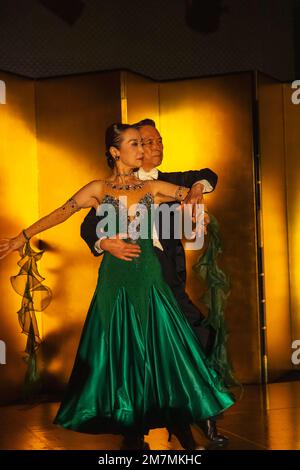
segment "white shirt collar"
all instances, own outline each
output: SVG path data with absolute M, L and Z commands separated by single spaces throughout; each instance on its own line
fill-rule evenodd
M 142 168 L 138 168 L 140 169 L 136 172 L 137 177 L 141 180 L 154 180 L 158 179 L 158 172 L 157 168 L 153 168 L 151 171 L 147 172 Z

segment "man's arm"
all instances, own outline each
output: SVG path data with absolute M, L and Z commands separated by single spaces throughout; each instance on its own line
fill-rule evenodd
M 206 180 L 212 188 L 212 189 L 208 191 L 204 190 L 204 193 L 213 191 L 215 189 L 218 179 L 217 174 L 208 168 L 206 168 L 199 170 L 194 170 L 183 172 L 159 172 L 159 179 L 175 184 L 191 188 L 195 183 L 200 182 Z
M 83 221 L 81 225 L 80 232 L 81 236 L 85 242 L 86 242 L 94 256 L 99 256 L 103 253 L 98 253 L 95 249 L 95 244 L 98 239 L 96 232 L 96 228 L 98 223 L 100 219 L 96 214 L 96 210 L 92 207 L 91 209 L 86 216 Z
M 91 251 L 94 256 L 98 256 L 102 255 L 105 250 L 114 256 L 120 259 L 128 261 L 132 261 L 132 259 L 138 257 L 141 251 L 139 245 L 135 244 L 131 244 L 126 243 L 123 239 L 120 239 L 118 233 L 115 238 L 111 238 L 103 237 L 106 238 L 102 240 L 100 248 L 102 251 L 98 252 L 95 248 L 95 244 L 98 240 L 96 229 L 98 223 L 101 219 L 101 217 L 96 215 L 96 211 L 93 207 L 86 216 L 81 226 L 81 236 L 87 244 Z M 100 243 L 97 243 L 98 248 Z

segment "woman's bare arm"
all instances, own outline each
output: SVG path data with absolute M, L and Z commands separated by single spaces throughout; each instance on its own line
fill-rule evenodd
M 99 204 L 99 201 L 103 187 L 103 182 L 96 180 L 89 183 L 83 187 L 70 198 L 61 206 L 49 214 L 43 217 L 24 230 L 28 238 L 31 238 L 39 233 L 66 221 L 71 216 L 76 212 L 83 208 L 94 207 L 96 208 Z M 18 249 L 24 245 L 26 239 L 22 231 L 20 234 L 13 238 L 0 239 L 0 260 L 9 254 L 9 253 Z
M 190 190 L 190 188 L 185 187 L 166 182 L 164 181 L 157 180 L 153 181 L 148 181 L 151 188 L 151 191 L 155 199 L 155 202 L 180 201 L 184 201 L 188 194 Z

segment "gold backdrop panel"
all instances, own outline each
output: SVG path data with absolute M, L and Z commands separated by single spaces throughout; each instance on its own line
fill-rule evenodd
M 159 84 L 151 80 L 129 72 L 122 72 L 122 80 L 123 100 L 126 100 L 126 112 L 124 111 L 122 118 L 123 122 L 134 123 L 146 118 L 150 118 L 154 120 L 159 129 Z
M 0 225 L 0 238 L 16 236 L 22 229 L 38 218 L 38 177 L 35 127 L 34 85 L 32 81 L 1 72 L 0 79 L 6 83 L 6 104 L 0 104 L 0 195 L 2 203 Z M 21 334 L 17 313 L 21 306 L 22 297 L 16 294 L 10 283 L 10 276 L 17 274 L 20 268 L 16 264 L 19 259 L 19 255 L 17 252 L 0 262 L 1 277 L 0 292 L 1 299 L 0 308 L 0 339 L 6 342 L 6 364 L 0 365 L 0 401 L 13 400 L 19 396 L 26 368 L 22 358 L 26 343 L 27 337 Z
M 285 159 L 284 122 L 282 91 L 282 85 L 267 77 L 259 74 L 258 81 L 259 119 L 261 166 L 262 238 L 263 249 L 265 301 L 268 369 L 268 377 L 270 381 L 274 380 L 291 368 L 291 336 L 289 302 L 288 242 L 287 237 Z
M 158 83 L 128 72 L 114 72 L 32 81 L 1 73 L 0 78 L 7 83 L 7 104 L 0 106 L 1 190 L 2 200 L 7 201 L 2 211 L 1 236 L 12 236 L 61 205 L 81 187 L 93 179 L 102 178 L 110 173 L 104 154 L 104 131 L 109 123 L 120 120 L 132 122 L 148 117 L 154 119 L 163 137 L 165 149 L 161 171 L 180 171 L 210 167 L 220 176 L 216 191 L 205 197 L 209 208 L 219 221 L 224 250 L 218 262 L 231 279 L 232 290 L 226 310 L 226 319 L 229 332 L 229 349 L 238 379 L 246 383 L 260 382 L 260 357 L 253 155 L 252 96 L 252 73 L 247 73 L 208 78 Z M 71 369 L 83 324 L 95 287 L 100 259 L 94 257 L 80 237 L 79 227 L 87 211 L 82 210 L 63 224 L 40 234 L 46 252 L 38 268 L 54 294 L 52 302 L 38 319 L 43 341 L 41 356 L 49 391 L 66 381 Z M 282 104 L 278 90 L 261 80 L 260 89 L 263 225 L 268 349 L 270 373 L 273 378 L 289 367 L 287 347 L 289 343 L 288 288 L 287 241 L 284 224 L 284 180 Z M 20 299 L 10 285 L 9 277 L 17 272 L 18 255 L 14 254 L 2 263 L 0 339 L 8 344 L 8 364 L 0 366 L 0 399 L 14 398 L 20 390 L 25 370 L 21 355 L 26 339 L 20 332 L 16 313 L 20 306 Z M 297 157 L 299 108 L 291 104 L 288 86 L 285 90 L 287 182 L 291 298 L 294 339 L 300 338 L 298 259 L 300 255 L 297 230 L 299 197 L 297 174 L 298 164 Z M 191 270 L 199 255 L 200 251 L 187 251 L 188 290 L 194 302 L 199 305 L 203 287 Z M 277 114 L 275 135 L 271 135 L 269 119 Z M 276 230 L 275 238 L 272 231 L 275 224 Z
M 219 182 L 215 192 L 205 197 L 208 206 L 219 222 L 225 252 L 219 257 L 220 266 L 231 277 L 232 290 L 226 310 L 226 320 L 229 332 L 229 349 L 238 378 L 244 382 L 258 382 L 260 378 L 260 357 L 257 279 L 255 228 L 255 209 L 253 185 L 252 128 L 252 113 L 251 73 L 219 77 L 178 81 L 160 84 L 160 130 L 164 139 L 165 157 L 161 169 L 167 171 L 179 171 L 209 167 L 219 175 Z M 194 302 L 199 304 L 199 283 L 191 269 L 200 254 L 195 251 L 187 251 L 188 290 Z
M 121 120 L 120 93 L 120 73 L 95 74 L 38 81 L 36 94 L 39 179 L 39 208 L 40 216 L 47 214 L 61 205 L 84 185 L 93 180 L 103 178 L 110 173 L 105 156 L 104 136 L 106 127 L 113 122 Z M 46 244 L 47 250 L 40 268 L 53 292 L 53 300 L 43 314 L 43 351 L 44 365 L 49 377 L 49 384 L 66 380 L 73 364 L 82 328 L 96 284 L 98 269 L 101 258 L 95 258 L 80 237 L 80 225 L 88 209 L 77 212 L 66 222 L 40 234 L 40 238 Z
M 285 112 L 285 132 L 286 154 L 286 176 L 287 198 L 288 229 L 289 243 L 289 261 L 290 283 L 291 324 L 292 340 L 300 339 L 300 183 L 300 160 L 299 156 L 300 140 L 300 104 L 294 104 L 292 101 L 292 95 L 296 90 L 291 88 L 291 84 L 283 85 Z

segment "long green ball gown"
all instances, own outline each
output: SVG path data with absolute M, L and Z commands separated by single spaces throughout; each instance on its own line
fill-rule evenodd
M 137 239 L 141 249 L 140 256 L 132 261 L 120 260 L 106 251 L 99 269 L 97 285 L 88 310 L 71 376 L 62 402 L 54 421 L 58 425 L 81 432 L 125 434 L 129 431 L 147 434 L 150 429 L 171 426 L 173 422 L 192 423 L 218 414 L 234 404 L 234 398 L 225 389 L 216 373 L 208 364 L 201 346 L 163 277 L 160 264 L 154 251 L 151 236 L 151 225 L 149 222 L 149 239 Z M 150 218 L 153 195 L 149 192 L 137 199 L 140 215 Z M 116 190 L 113 195 L 106 193 L 101 203 L 112 203 L 119 214 L 120 204 Z

